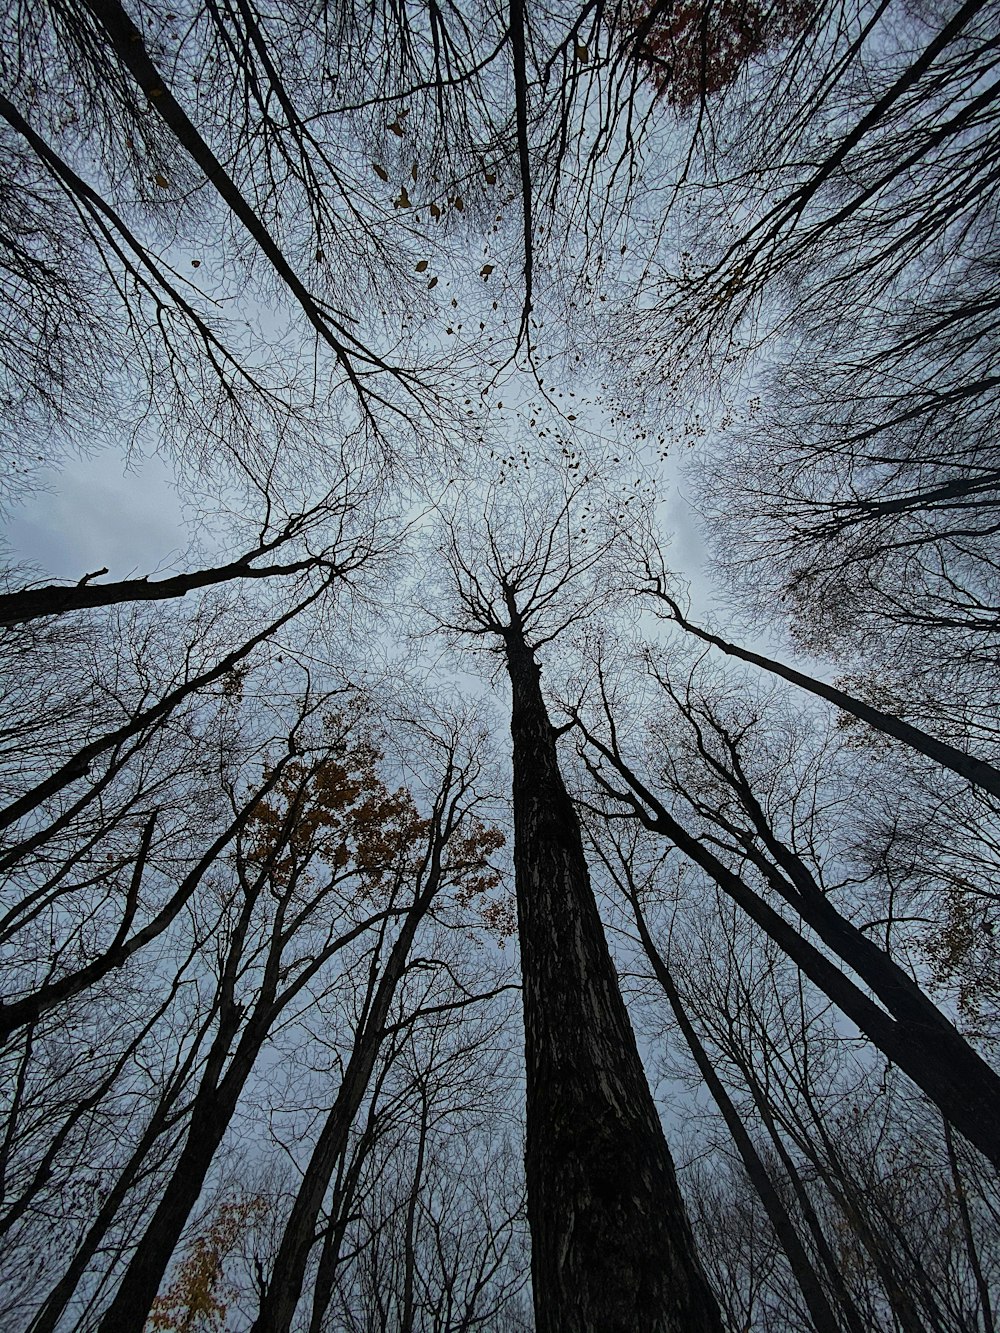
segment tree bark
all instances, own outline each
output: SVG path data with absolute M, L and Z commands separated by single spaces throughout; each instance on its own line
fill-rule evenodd
M 722 1333 L 718 1307 L 699 1263 L 671 1159 L 643 1069 L 589 881 L 579 823 L 558 768 L 554 733 L 543 703 L 537 665 L 512 606 L 512 622 L 504 637 L 513 695 L 514 849 L 525 1024 L 527 1103 L 526 1175 L 537 1333 Z

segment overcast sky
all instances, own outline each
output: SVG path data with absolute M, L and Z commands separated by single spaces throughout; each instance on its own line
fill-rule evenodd
M 187 543 L 180 503 L 171 483 L 169 469 L 156 457 L 127 469 L 121 456 L 107 451 L 91 459 L 70 459 L 61 470 L 49 469 L 44 477 L 48 489 L 34 494 L 12 512 L 6 531 L 13 559 L 37 565 L 42 573 L 60 580 L 76 581 L 87 573 L 107 565 L 110 579 L 148 573 L 182 559 Z

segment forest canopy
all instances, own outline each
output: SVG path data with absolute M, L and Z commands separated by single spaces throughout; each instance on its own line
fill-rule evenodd
M 995 1333 L 1000 1290 L 1000 670 L 999 9 L 985 0 L 640 0 L 348 3 L 9 1 L 0 28 L 0 700 L 0 1329 L 18 1333 L 369 1333 Z

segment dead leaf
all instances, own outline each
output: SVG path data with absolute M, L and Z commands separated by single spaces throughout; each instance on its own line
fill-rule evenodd
M 425 260 L 421 260 L 416 263 L 415 267 L 415 271 L 419 273 L 425 272 L 429 265 L 429 261 Z
M 373 164 L 373 169 L 377 176 L 386 183 L 390 179 L 387 170 L 379 164 Z

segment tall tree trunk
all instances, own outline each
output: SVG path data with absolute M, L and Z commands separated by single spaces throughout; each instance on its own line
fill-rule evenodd
M 385 1034 L 385 1027 L 395 993 L 404 975 L 417 929 L 433 900 L 440 882 L 440 846 L 435 846 L 430 874 L 408 911 L 371 998 L 371 1002 L 356 1038 L 339 1090 L 312 1153 L 283 1232 L 271 1282 L 262 1299 L 260 1311 L 250 1333 L 288 1333 L 300 1298 L 311 1254 L 316 1241 L 318 1219 L 334 1171 L 347 1149 L 351 1127 L 363 1101 Z
M 685 618 L 676 602 L 660 590 L 655 595 L 668 604 L 675 620 L 685 631 L 704 642 L 720 649 L 729 656 L 763 669 L 831 703 L 877 730 L 900 741 L 935 762 L 950 769 L 969 782 L 1000 798 L 1000 770 L 983 760 L 978 759 L 959 748 L 943 741 L 893 715 L 876 708 L 835 686 L 826 683 L 775 660 L 741 647 L 693 624 Z
M 797 1232 L 795 1225 L 728 1092 L 687 1013 L 670 971 L 651 936 L 637 896 L 629 894 L 642 945 L 698 1068 L 729 1130 L 751 1182 L 755 1188 L 805 1301 L 816 1333 L 841 1333 L 842 1325 L 831 1307 L 818 1275 Z
M 632 791 L 616 790 L 592 764 L 590 768 L 602 790 L 631 808 L 644 826 L 666 837 L 697 865 L 772 938 L 800 968 L 941 1110 L 996 1167 L 1000 1165 L 1000 1077 L 895 962 L 838 913 L 820 893 L 808 890 L 796 867 L 794 878 L 786 856 L 791 883 L 785 883 L 772 865 L 766 865 L 748 841 L 747 858 L 758 866 L 769 882 L 847 965 L 859 974 L 892 1013 L 871 1001 L 863 991 L 768 903 L 679 822 L 616 753 L 577 721 L 589 744 L 605 758 Z
M 63 1274 L 28 1327 L 28 1333 L 54 1333 L 59 1326 L 64 1312 L 75 1294 L 95 1255 L 99 1253 L 113 1227 L 121 1207 L 129 1192 L 148 1169 L 148 1158 L 159 1137 L 166 1132 L 172 1102 L 158 1107 L 150 1124 L 144 1132 Z
M 980 1304 L 979 1316 L 982 1321 L 984 1333 L 995 1333 L 995 1324 L 989 1284 L 982 1267 L 966 1190 L 962 1177 L 951 1128 L 946 1118 L 942 1119 L 947 1154 L 955 1198 L 961 1218 L 966 1249 Z
M 868 1326 L 851 1293 L 845 1272 L 835 1256 L 824 1231 L 799 1169 L 789 1153 L 769 1107 L 759 1094 L 759 1086 L 748 1081 L 747 1085 L 777 1155 L 792 1186 L 801 1214 L 810 1233 L 817 1253 L 850 1333 L 866 1333 Z
M 205 1078 L 193 1108 L 188 1133 L 174 1170 L 149 1223 L 131 1259 L 117 1291 L 99 1325 L 99 1333 L 141 1333 L 159 1288 L 191 1213 L 199 1199 L 216 1152 L 226 1132 L 268 1029 L 261 1023 L 262 1032 L 246 1034 L 224 1076 L 219 1081 L 219 1067 L 229 1049 L 234 1032 L 222 1019 L 215 1049 L 210 1054 Z
M 698 1261 L 672 1162 L 646 1079 L 590 885 L 578 819 L 558 769 L 554 734 L 541 695 L 538 668 L 512 605 L 511 627 L 505 632 L 506 657 L 513 691 L 514 848 L 525 1023 L 527 1102 L 527 1212 L 532 1241 L 532 1277 L 537 1333 L 722 1333 L 718 1307 Z
M 798 1145 L 847 1224 L 849 1229 L 871 1261 L 891 1309 L 894 1326 L 902 1333 L 927 1333 L 905 1282 L 896 1273 L 861 1209 L 852 1206 L 846 1188 L 846 1179 L 842 1170 L 840 1182 L 814 1143 L 804 1133 L 799 1136 Z M 797 1169 L 791 1161 L 768 1101 L 767 1094 L 748 1058 L 732 1049 L 729 1055 L 738 1066 L 760 1116 L 792 1179 L 797 1182 L 800 1199 L 809 1198 Z M 828 1271 L 840 1285 L 841 1294 L 847 1295 L 853 1310 L 857 1310 L 847 1286 L 843 1262 L 833 1258 Z M 833 1147 L 810 1100 L 809 1104 L 814 1130 L 828 1151 Z M 814 1236 L 823 1234 L 817 1219 Z M 824 1250 L 830 1253 L 824 1237 Z M 810 1201 L 810 1213 L 816 1218 Z
M 400 1333 L 414 1333 L 416 1256 L 415 1243 L 417 1210 L 423 1178 L 429 1115 L 429 1108 L 426 1084 L 421 1084 L 421 1109 L 415 1169 L 406 1210 L 404 1234 L 404 1276 L 399 1327 Z
M 330 1220 L 322 1240 L 322 1246 L 312 1287 L 312 1303 L 308 1333 L 321 1333 L 332 1297 L 344 1239 L 351 1219 L 352 1206 L 366 1158 L 375 1140 L 376 1109 L 377 1088 L 370 1107 L 368 1123 L 353 1159 L 336 1184 L 329 1205 Z

